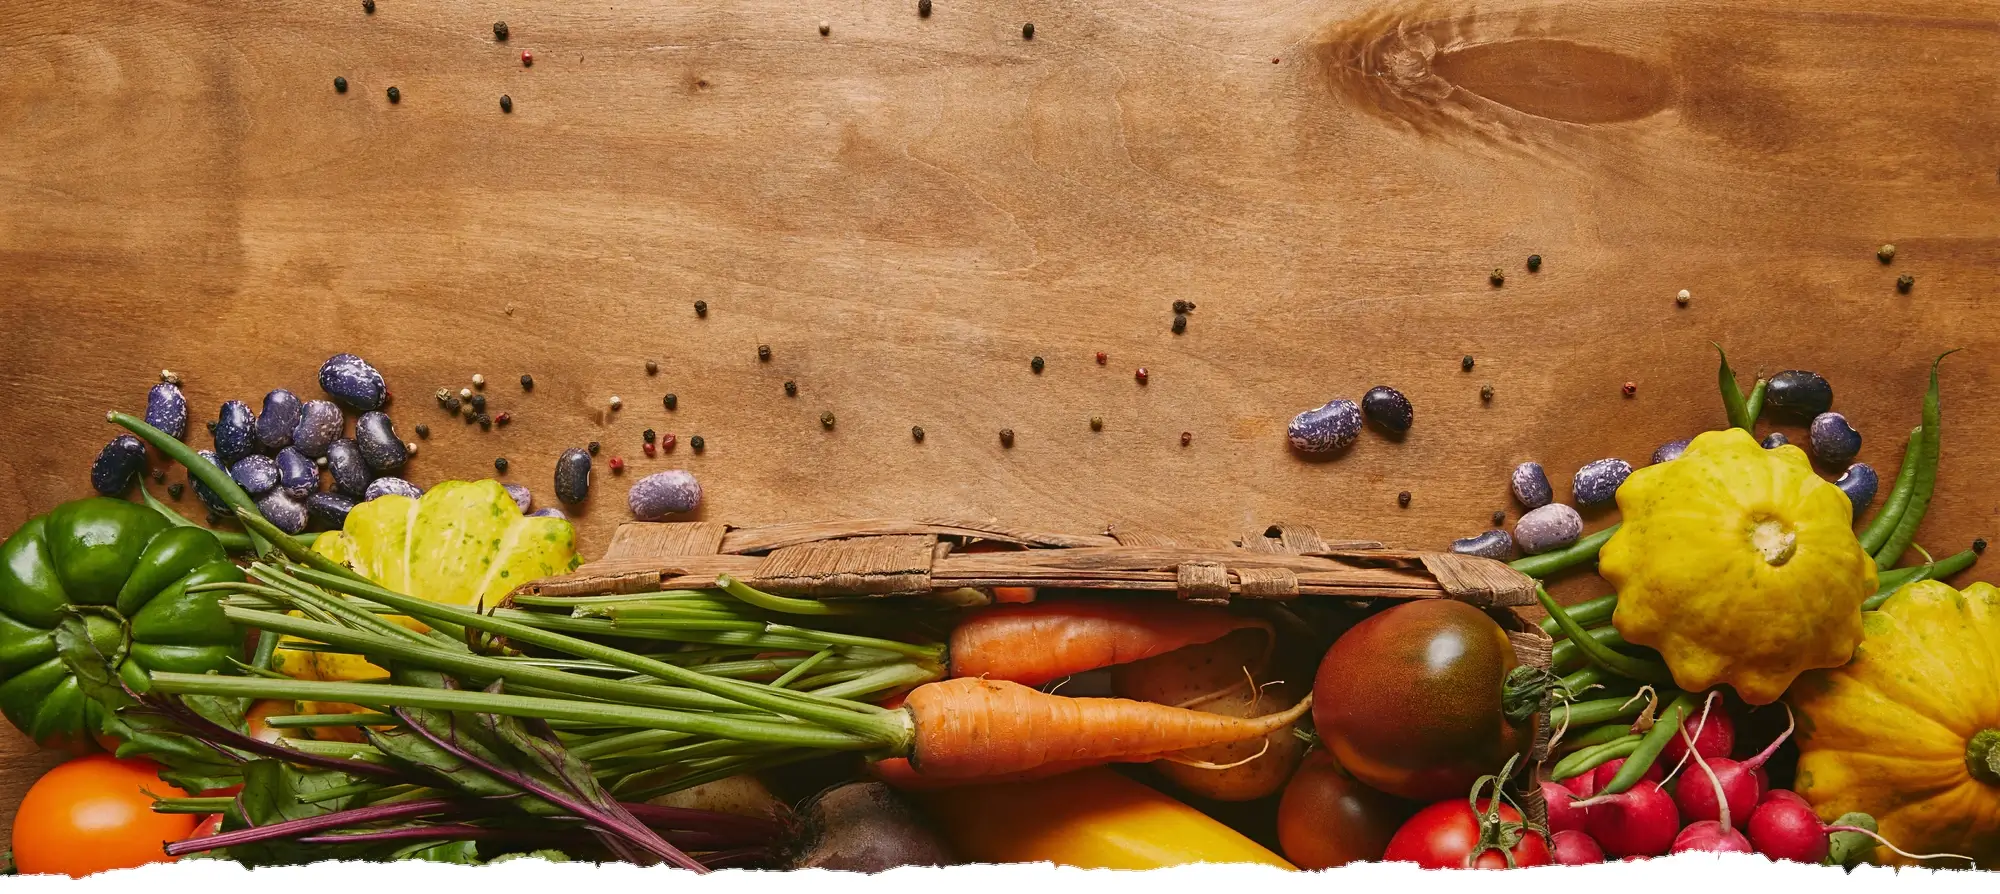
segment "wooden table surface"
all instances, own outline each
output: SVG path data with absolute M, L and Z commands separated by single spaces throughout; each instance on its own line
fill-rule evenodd
M 637 473 L 684 466 L 702 477 L 708 519 L 759 522 L 852 515 L 957 514 L 1086 531 L 1123 519 L 1179 534 L 1230 534 L 1280 518 L 1417 547 L 1484 529 L 1515 462 L 1539 459 L 1557 479 L 1603 455 L 1643 461 L 1658 443 L 1721 424 L 1710 339 L 1726 343 L 1739 370 L 1818 369 L 1889 478 L 1936 352 L 1968 347 L 1945 365 L 1944 483 L 1921 540 L 1939 551 L 2000 531 L 2000 416 L 1989 402 L 2000 338 L 2000 28 L 1991 3 L 1835 0 L 1764 4 L 1684 0 L 1455 4 L 1167 0 L 1139 3 L 938 0 L 924 19 L 915 3 L 413 0 L 215 3 L 12 0 L 0 18 L 0 530 L 86 491 L 107 408 L 136 409 L 162 367 L 182 373 L 198 418 L 281 385 L 314 397 L 317 364 L 340 350 L 365 354 L 389 377 L 400 432 L 432 426 L 411 474 L 418 483 L 488 474 L 495 456 L 546 500 L 557 452 L 595 439 L 630 463 L 624 479 L 603 475 L 579 522 L 587 556 L 605 545 Z M 1339 459 L 1309 463 L 1286 449 L 1291 415 L 1383 382 L 1409 394 L 1418 423 L 1401 444 L 1370 433 Z M 511 424 L 488 433 L 447 420 L 429 395 L 480 372 Z M 0 809 L 49 762 L 5 730 Z M 679 449 L 652 460 L 640 455 L 643 429 L 676 434 Z M 1169 331 L 1174 300 L 1198 303 L 1184 334 Z

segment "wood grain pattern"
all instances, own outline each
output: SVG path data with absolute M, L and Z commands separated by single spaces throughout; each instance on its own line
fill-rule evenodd
M 0 7 L 0 528 L 83 492 L 108 407 L 136 408 L 159 368 L 181 370 L 200 411 L 282 385 L 309 394 L 318 362 L 341 349 L 365 353 L 390 376 L 400 428 L 435 428 L 412 469 L 419 483 L 483 473 L 496 455 L 545 497 L 558 449 L 596 439 L 639 471 L 685 465 L 703 477 L 709 518 L 765 523 L 865 516 L 954 516 L 1076 532 L 1130 520 L 1189 543 L 1295 518 L 1327 534 L 1428 549 L 1486 526 L 1516 461 L 1538 459 L 1558 477 L 1601 455 L 1643 459 L 1657 443 L 1720 424 L 1707 341 L 1724 341 L 1739 369 L 1817 368 L 1869 439 L 1862 455 L 1892 473 L 1933 353 L 1965 346 L 1945 367 L 1944 485 L 1922 541 L 1944 550 L 1996 529 L 1994 357 L 2000 356 L 2000 19 L 1992 2 L 1629 0 L 1463 3 L 1231 0 L 1071 4 L 939 0 L 926 20 L 908 3 L 448 0 L 245 4 L 15 0 Z M 1284 448 L 1283 424 L 1294 412 L 1386 382 L 1409 394 L 1418 422 L 1401 444 L 1371 434 L 1338 460 L 1307 463 Z M 488 435 L 445 420 L 426 396 L 480 371 L 515 422 Z M 594 556 L 622 518 L 625 481 L 600 474 L 580 542 Z M 0 805 L 47 762 L 9 739 Z M 640 430 L 677 433 L 678 451 L 643 459 Z M 1199 303 L 1184 335 L 1168 331 L 1175 298 Z

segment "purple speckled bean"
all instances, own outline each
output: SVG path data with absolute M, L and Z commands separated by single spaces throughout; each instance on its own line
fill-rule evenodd
M 107 443 L 93 462 L 90 475 L 93 488 L 99 493 L 106 496 L 117 496 L 127 491 L 145 464 L 145 444 L 131 434 L 120 434 Z
M 363 503 L 387 495 L 400 495 L 412 498 L 422 497 L 422 490 L 405 480 L 397 477 L 383 477 L 375 480 L 368 485 L 363 497 Z
M 1789 438 L 1782 432 L 1772 432 L 1760 441 L 1762 447 L 1766 449 L 1775 449 L 1789 444 Z
M 1499 529 L 1493 529 L 1474 536 L 1453 541 L 1450 548 L 1453 553 L 1478 556 L 1503 561 L 1510 559 L 1514 551 L 1514 541 L 1507 531 Z
M 1553 499 L 1552 488 L 1542 465 L 1532 461 L 1522 463 L 1515 468 L 1511 477 L 1511 488 L 1514 496 L 1525 508 L 1534 509 L 1549 504 Z
M 279 451 L 275 459 L 278 470 L 279 484 L 296 498 L 306 499 L 319 489 L 320 482 L 319 467 L 310 459 L 293 447 L 287 447 Z
M 512 483 L 504 484 L 505 489 L 523 514 L 530 512 L 532 502 L 532 494 L 526 486 Z
M 301 418 L 302 404 L 293 392 L 283 389 L 276 389 L 267 394 L 256 423 L 256 439 L 266 453 L 274 453 L 292 445 L 296 428 Z
M 308 457 L 316 459 L 325 456 L 328 446 L 341 437 L 345 424 L 345 418 L 338 406 L 329 401 L 316 400 L 306 402 L 301 409 L 301 415 L 293 434 L 292 446 Z
M 287 534 L 298 534 L 305 530 L 308 518 L 306 504 L 281 489 L 273 489 L 256 500 L 257 511 L 267 520 Z
M 226 515 L 232 513 L 229 505 L 197 478 L 190 474 L 189 479 L 196 494 L 213 513 Z M 212 465 L 227 472 L 213 451 L 201 450 L 196 453 Z
M 397 435 L 390 419 L 385 413 L 374 411 L 362 415 L 355 423 L 355 439 L 361 455 L 371 472 L 378 474 L 387 474 L 400 471 L 406 463 L 408 456 L 406 445 Z
M 588 498 L 590 486 L 591 458 L 588 452 L 579 448 L 570 448 L 563 452 L 556 463 L 554 475 L 554 487 L 557 498 L 561 503 L 572 504 L 582 502 Z
M 1343 449 L 1353 443 L 1362 427 L 1363 416 L 1358 406 L 1351 400 L 1336 399 L 1318 408 L 1299 413 L 1291 422 L 1288 428 L 1289 441 L 1294 448 L 1305 453 L 1326 453 Z
M 1582 534 L 1582 518 L 1575 509 L 1565 504 L 1554 503 L 1526 512 L 1516 523 L 1514 534 L 1515 543 L 1525 553 L 1534 555 L 1565 547 L 1575 542 Z
M 369 473 L 360 451 L 353 440 L 342 439 L 334 442 L 326 448 L 327 468 L 338 491 L 359 500 L 365 495 L 373 476 Z
M 529 517 L 565 519 L 569 518 L 564 511 L 555 507 L 545 507 L 529 513 Z
M 343 527 L 348 514 L 356 504 L 353 499 L 341 494 L 328 492 L 314 494 L 307 499 L 306 504 L 310 520 L 321 528 L 329 530 L 337 530 Z
M 1573 495 L 1580 505 L 1591 506 L 1604 504 L 1613 500 L 1618 489 L 1632 472 L 1630 464 L 1622 459 L 1610 458 L 1595 461 L 1587 464 L 1577 471 L 1573 479 Z
M 182 390 L 175 384 L 164 382 L 152 387 L 149 392 L 145 420 L 150 425 L 177 439 L 185 440 L 187 431 L 188 405 Z
M 232 400 L 222 404 L 213 432 L 215 451 L 220 462 L 229 465 L 252 453 L 255 448 L 254 432 L 255 424 L 254 414 L 246 403 Z
M 1868 463 L 1857 463 L 1850 466 L 1846 471 L 1835 483 L 1849 497 L 1853 510 L 1854 518 L 1858 520 L 1876 495 L 1879 485 L 1878 473 Z
M 1862 447 L 1862 436 L 1845 418 L 1843 414 L 1836 412 L 1824 412 L 1815 417 L 1809 427 L 1808 433 L 1811 452 L 1820 462 L 1835 466 L 1850 462 Z
M 276 461 L 266 456 L 253 454 L 236 461 L 230 468 L 230 475 L 244 490 L 254 497 L 261 497 L 276 488 L 279 482 L 279 471 Z
M 329 358 L 319 371 L 319 385 L 333 400 L 346 407 L 363 412 L 377 410 L 383 405 L 386 389 L 382 375 L 362 358 L 349 353 L 341 353 Z
M 1655 465 L 1671 461 L 1680 457 L 1691 443 L 1691 439 L 1684 438 L 1666 442 L 1656 449 L 1652 455 L 1651 462 Z
M 634 517 L 641 520 L 654 520 L 671 514 L 689 512 L 698 507 L 702 495 L 700 485 L 692 474 L 684 470 L 668 470 L 649 475 L 634 483 L 628 493 L 628 503 Z

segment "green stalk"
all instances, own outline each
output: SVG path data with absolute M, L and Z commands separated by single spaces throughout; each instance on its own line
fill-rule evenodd
M 667 590 L 650 593 L 616 594 L 593 596 L 540 596 L 525 594 L 513 596 L 512 603 L 517 606 L 525 606 L 572 609 L 583 606 L 626 604 L 643 604 L 655 602 L 703 602 L 721 605 L 728 603 L 718 599 L 710 591 L 692 590 Z
M 138 493 L 146 505 L 159 513 L 175 526 L 202 527 L 159 500 L 141 483 L 138 488 Z M 244 533 L 210 528 L 204 528 L 219 541 L 227 551 L 238 553 L 252 553 L 252 546 L 249 536 Z M 316 531 L 293 535 L 301 544 L 312 545 L 319 535 Z
M 571 616 L 579 618 L 607 618 L 615 622 L 700 620 L 755 621 L 740 610 L 731 610 L 669 605 L 639 605 L 580 608 Z
M 1719 344 L 1711 342 L 1718 352 L 1720 360 L 1718 371 L 1718 386 L 1725 409 L 1728 423 L 1731 427 L 1740 428 L 1754 435 L 1754 419 L 1749 415 L 1744 395 L 1728 362 L 1725 353 Z
M 385 726 L 397 724 L 398 719 L 391 715 L 376 713 L 347 713 L 337 714 L 275 715 L 264 718 L 265 725 L 274 729 L 361 726 Z
M 1664 664 L 1621 654 L 1601 645 L 1579 626 L 1541 587 L 1537 587 L 1537 599 L 1568 636 L 1570 642 L 1576 643 L 1590 662 L 1610 672 L 1642 682 L 1663 685 L 1673 685 L 1672 674 Z
M 770 685 L 776 688 L 784 688 L 827 659 L 834 653 L 832 647 L 828 647 L 801 661 L 772 681 Z
M 155 813 L 168 814 L 193 814 L 200 815 L 224 813 L 236 803 L 233 797 L 183 797 L 181 798 L 162 798 L 153 802 L 151 808 Z
M 1566 672 L 1580 665 L 1584 658 L 1577 643 L 1566 638 L 1557 642 L 1551 651 L 1551 666 L 1561 672 Z M 1616 629 L 1608 625 L 1603 627 L 1591 628 L 1587 632 L 1592 639 L 1605 648 L 1614 649 L 1628 645 Z M 1571 616 L 1574 621 L 1575 617 L 1573 612 Z
M 734 597 L 750 605 L 770 611 L 789 614 L 826 616 L 854 614 L 863 608 L 858 604 L 828 603 L 817 600 L 783 597 L 756 589 L 727 574 L 721 574 L 717 580 L 717 586 Z
M 1521 558 L 1509 563 L 1511 568 L 1538 579 L 1546 579 L 1563 571 L 1594 560 L 1603 546 L 1620 527 L 1617 523 L 1582 538 L 1570 546 L 1563 549 Z
M 801 725 L 647 707 L 385 684 L 361 684 L 156 672 L 150 675 L 154 690 L 166 694 L 319 701 L 378 707 L 407 707 L 553 720 L 616 723 L 631 727 L 676 731 L 699 735 L 834 751 L 874 750 L 885 747 L 896 754 L 908 754 L 912 737 L 906 714 L 864 718 L 875 725 L 875 735 L 864 735 Z
M 1653 727 L 1648 730 L 1612 779 L 1586 804 L 1627 791 L 1640 780 L 1656 761 L 1668 742 L 1678 735 L 1684 719 L 1690 716 L 1695 698 L 1693 694 L 1684 693 L 1672 700 L 1657 717 Z
M 1745 415 L 1752 426 L 1759 420 L 1766 397 L 1768 380 L 1760 377 L 1756 379 L 1754 385 L 1745 402 Z
M 386 755 L 373 745 L 345 742 L 284 737 L 279 742 L 285 747 L 305 754 L 325 757 L 364 761 L 378 764 L 387 762 Z
M 1860 544 L 1871 556 L 1881 548 L 1906 510 L 1921 460 L 1923 445 L 1923 425 L 1911 430 L 1903 459 L 1896 478 L 1881 507 L 1870 523 L 1858 536 Z
M 943 671 L 938 665 L 903 663 L 874 670 L 867 676 L 848 682 L 813 690 L 813 694 L 826 698 L 855 699 L 936 681 L 943 677 Z M 875 713 L 888 710 L 872 704 L 865 705 Z
M 786 635 L 838 645 L 892 652 L 935 663 L 942 660 L 944 650 L 942 646 L 911 644 L 886 639 L 853 635 L 777 624 L 766 624 L 765 629 L 769 632 L 780 635 Z
M 181 465 L 241 516 L 252 516 L 262 519 L 249 495 L 225 470 L 203 458 L 188 445 L 130 414 L 112 412 L 105 415 L 108 421 L 123 427 Z M 252 530 L 246 534 L 250 551 L 262 555 L 272 546 L 258 531 Z
M 1875 555 L 1877 567 L 1892 567 L 1912 541 L 1923 520 L 1934 491 L 1939 463 L 1939 443 L 1941 416 L 1939 402 L 1938 369 L 1943 359 L 1957 350 L 1953 349 L 1935 357 L 1930 373 L 1929 384 L 1923 404 L 1922 451 L 1908 504 L 1889 537 Z
M 1618 594 L 1612 593 L 1581 603 L 1566 607 L 1570 617 L 1581 626 L 1588 628 L 1595 627 L 1612 619 L 1618 600 Z M 1544 632 L 1559 639 L 1564 636 L 1553 618 L 1549 617 L 1539 622 Z
M 406 794 L 413 791 L 429 791 L 427 788 L 411 784 L 384 785 L 378 781 L 352 783 L 297 795 L 295 800 L 303 804 L 319 803 L 353 797 L 375 796 L 379 797 Z
M 1862 603 L 1862 611 L 1877 611 L 1895 592 L 1903 587 L 1920 581 L 1942 579 L 1958 573 L 1972 566 L 1979 556 L 1976 551 L 1968 549 L 1941 560 L 1937 560 L 1921 565 L 1884 572 L 1878 576 L 1878 591 Z
M 309 605 L 347 621 L 354 628 L 393 638 L 401 638 L 435 648 L 441 644 L 416 631 L 389 621 L 372 613 L 357 608 L 347 601 L 299 583 L 283 574 L 279 569 L 260 562 L 250 564 L 250 570 L 261 580 L 289 596 L 297 604 Z M 469 654 L 469 648 L 460 644 L 457 649 Z

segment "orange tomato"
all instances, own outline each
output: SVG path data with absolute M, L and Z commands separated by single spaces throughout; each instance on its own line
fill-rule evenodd
M 22 874 L 56 874 L 79 878 L 98 872 L 172 860 L 163 853 L 164 844 L 188 838 L 197 823 L 197 816 L 157 814 L 150 809 L 155 797 L 185 797 L 185 793 L 157 778 L 157 766 L 145 760 L 122 760 L 106 755 L 92 755 L 69 761 L 50 770 L 29 789 L 14 818 L 12 845 L 16 867 Z
M 284 730 L 270 728 L 265 722 L 266 718 L 273 716 L 296 714 L 296 702 L 281 700 L 262 700 L 253 703 L 246 713 L 245 720 L 247 734 L 254 739 L 268 743 L 274 743 L 284 736 Z

